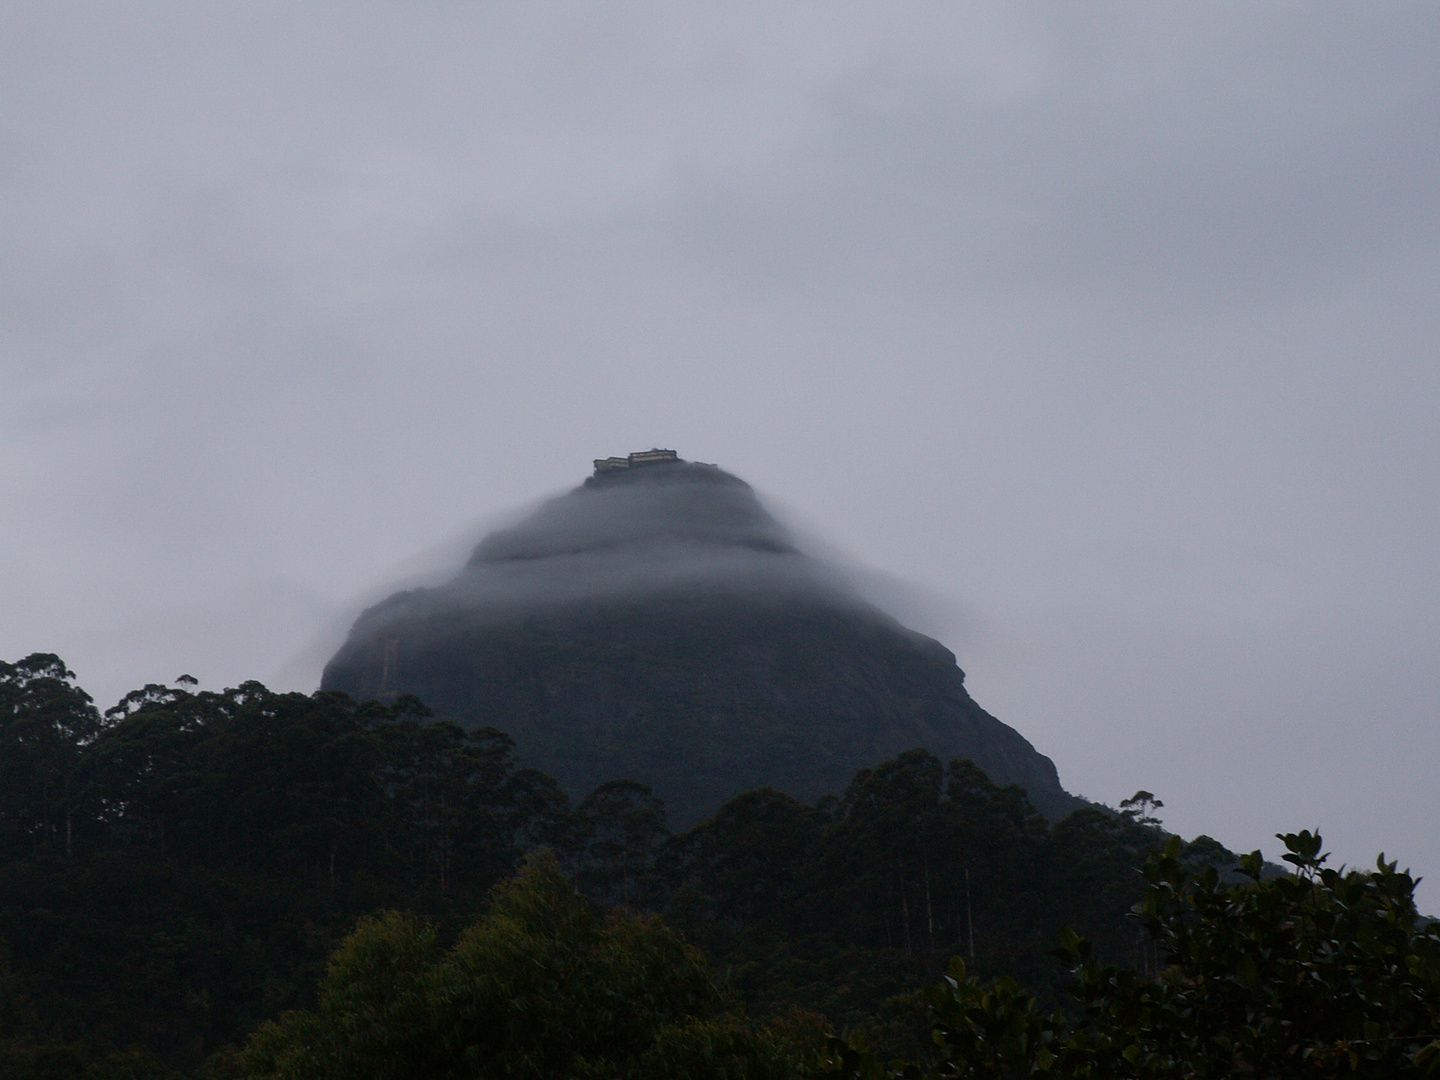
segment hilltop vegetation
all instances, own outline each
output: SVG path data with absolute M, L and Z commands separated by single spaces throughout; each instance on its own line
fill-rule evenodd
M 1186 1003 L 1173 971 L 1190 961 L 1234 968 L 1229 1001 L 1292 976 L 1294 967 L 1236 968 L 1235 956 L 1174 937 L 1193 919 L 1232 909 L 1224 877 L 1204 878 L 1197 893 L 1185 874 L 1237 863 L 1214 841 L 1172 842 L 1139 815 L 1085 808 L 1050 826 L 1017 787 L 996 787 L 974 764 L 911 751 L 855 776 L 842 794 L 810 806 L 773 790 L 749 791 L 688 832 L 670 833 L 663 804 L 644 786 L 615 779 L 574 805 L 551 777 L 517 765 L 507 735 L 435 721 L 416 699 L 358 704 L 341 693 L 277 694 L 254 682 L 220 693 L 147 685 L 102 716 L 57 656 L 38 655 L 0 666 L 0 1074 L 17 1078 L 343 1075 L 802 1076 L 829 1064 L 870 1076 L 891 1055 L 962 1076 L 926 1046 L 936 1004 L 919 993 L 959 954 L 968 964 L 944 1030 L 957 1032 L 991 1014 L 1061 1061 L 1073 1018 L 1150 1010 L 1149 987 L 1178 986 L 1163 1003 L 1178 1015 Z M 1360 960 L 1326 961 L 1320 979 L 1354 968 L 1369 1002 L 1388 970 L 1409 972 L 1394 1002 L 1362 1015 L 1411 1058 L 1435 1002 L 1436 969 L 1403 874 L 1331 879 L 1307 862 L 1310 878 L 1268 882 L 1251 924 L 1256 942 L 1305 895 L 1287 883 L 1312 881 L 1363 913 L 1349 923 L 1314 905 L 1315 935 L 1358 935 Z M 1021 978 L 1045 1012 L 1064 1004 L 1072 1018 L 1035 1029 L 1029 994 L 984 998 L 977 982 L 1001 975 Z M 1085 936 L 1089 953 L 1050 954 L 1065 925 Z M 1041 1059 L 1009 1056 L 988 1075 L 1022 1075 Z M 1078 1003 L 1065 988 L 1087 962 L 1097 974 Z M 390 1035 L 429 1047 L 412 1072 Z M 541 957 L 552 982 L 512 983 Z M 1190 914 L 1166 923 L 1156 888 Z M 848 1035 L 853 1046 L 825 1050 L 825 1031 Z M 1151 903 L 1148 926 L 1126 914 L 1140 901 Z M 1162 868 L 1149 884 L 1135 870 L 1149 859 Z M 1377 881 L 1389 905 L 1363 907 Z M 1389 968 L 1360 963 L 1379 947 Z M 358 1031 L 381 1040 L 368 1050 L 351 1038 Z M 1142 1045 L 1146 1062 L 1175 1051 Z

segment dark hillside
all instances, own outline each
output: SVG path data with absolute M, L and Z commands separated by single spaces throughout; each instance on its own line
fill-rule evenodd
M 514 527 L 487 537 L 452 583 L 397 595 L 365 613 L 325 672 L 322 685 L 364 699 L 413 694 L 466 727 L 494 725 L 514 735 L 520 759 L 555 776 L 575 796 L 617 775 L 648 784 L 665 800 L 676 823 L 692 824 L 741 791 L 768 785 L 806 801 L 840 790 L 856 770 L 920 746 L 942 759 L 971 758 L 1000 783 L 1018 783 L 1052 821 L 1081 804 L 1062 790 L 1053 763 L 970 698 L 953 654 L 936 641 L 907 629 L 854 594 L 834 571 L 801 553 L 745 483 L 713 466 L 666 461 L 603 471 Z

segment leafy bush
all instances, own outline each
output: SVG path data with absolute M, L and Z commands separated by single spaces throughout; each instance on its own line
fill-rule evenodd
M 882 1062 L 859 1046 L 834 1040 L 829 1050 L 828 1074 L 857 1080 L 887 1077 L 997 1078 L 1036 1075 L 1114 1080 L 1192 1077 L 1399 1077 L 1431 1075 L 1440 1069 L 1440 926 L 1419 916 L 1413 902 L 1414 879 L 1380 857 L 1373 872 L 1326 869 L 1318 833 L 1282 835 L 1295 874 L 1264 878 L 1258 851 L 1241 859 L 1242 884 L 1224 885 L 1213 867 L 1193 875 L 1182 866 L 1178 839 L 1146 863 L 1147 895 L 1136 910 L 1167 964 L 1155 979 L 1094 961 L 1089 944 L 1070 932 L 1058 951 L 1073 967 L 1080 1016 L 1072 1021 L 1060 1012 L 1042 1017 L 1030 996 L 1008 977 L 983 987 L 956 961 L 947 980 L 928 991 L 936 1053 L 933 1062 Z
M 532 856 L 518 875 L 496 888 L 489 913 L 463 933 L 453 948 L 440 953 L 432 930 L 412 916 L 395 913 L 365 920 L 333 956 L 316 1011 L 292 1012 L 259 1028 L 243 1053 L 247 1074 L 259 1080 L 427 1080 L 464 1077 L 557 1080 L 565 1078 L 683 1076 L 767 1079 L 793 1075 L 797 1041 L 726 1015 L 704 958 L 655 918 L 619 910 L 602 918 L 568 885 L 548 851 Z

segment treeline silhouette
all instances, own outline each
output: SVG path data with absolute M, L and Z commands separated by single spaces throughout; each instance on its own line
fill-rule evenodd
M 910 1048 L 924 1023 L 916 991 L 960 954 L 974 975 L 1020 975 L 1046 1003 L 1057 1001 L 1066 970 L 1050 953 L 1063 923 L 1086 935 L 1100 956 L 1153 973 L 1156 947 L 1126 914 L 1146 889 L 1137 869 L 1166 837 L 1137 814 L 1085 808 L 1050 827 L 1016 787 L 996 787 L 975 765 L 914 751 L 857 774 L 843 793 L 810 806 L 768 788 L 742 794 L 692 830 L 674 836 L 657 797 L 623 778 L 603 785 L 576 805 L 550 776 L 518 765 L 510 737 L 493 729 L 469 731 L 435 718 L 417 699 L 357 702 L 340 693 L 276 693 L 253 681 L 222 692 L 196 691 L 191 680 L 136 690 L 102 714 L 56 655 L 36 654 L 0 668 L 0 1075 L 20 1077 L 235 1075 L 237 1046 L 265 1020 L 314 1005 L 328 958 L 362 918 L 388 909 L 415 913 L 445 942 L 454 941 L 485 907 L 487 894 L 541 847 L 592 908 L 655 913 L 704 953 L 721 996 L 758 1018 L 805 1010 L 880 1047 Z M 1202 837 L 1175 852 L 1184 867 L 1234 866 L 1235 858 Z

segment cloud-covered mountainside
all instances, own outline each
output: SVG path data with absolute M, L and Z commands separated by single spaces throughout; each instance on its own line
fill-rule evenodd
M 841 574 L 800 551 L 746 483 L 714 466 L 674 459 L 599 471 L 583 485 L 544 504 L 526 520 L 486 537 L 457 576 L 442 587 L 401 592 L 365 612 L 324 672 L 322 686 L 365 698 L 416 694 L 440 714 L 470 727 L 491 725 L 514 735 L 522 760 L 553 774 L 577 797 L 608 779 L 629 778 L 653 786 L 681 826 L 704 817 L 733 795 L 766 784 L 807 800 L 840 790 L 856 770 L 921 745 L 943 758 L 972 757 L 998 782 L 1022 784 L 1037 807 L 1054 818 L 1077 804 L 1061 789 L 1053 762 L 971 700 L 953 654 L 938 642 L 904 627 L 848 589 Z

